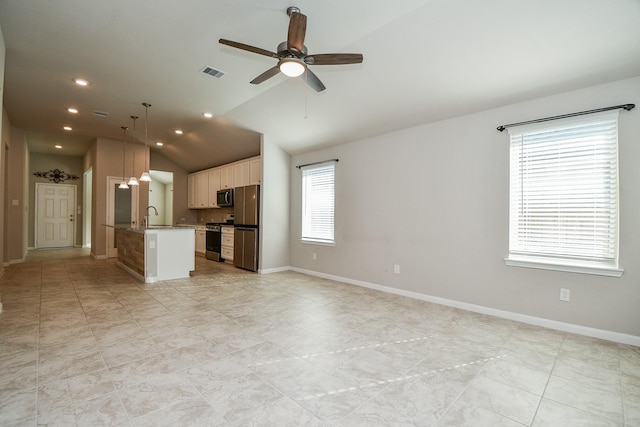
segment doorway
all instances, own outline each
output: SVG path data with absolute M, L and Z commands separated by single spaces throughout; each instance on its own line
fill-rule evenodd
M 91 167 L 84 173 L 83 180 L 83 187 L 84 191 L 83 204 L 83 242 L 82 246 L 85 248 L 90 248 L 92 235 L 91 231 L 92 211 L 92 191 L 93 171 Z
M 77 188 L 75 185 L 57 184 L 36 183 L 36 209 L 35 232 L 35 240 L 34 245 L 36 249 L 70 247 L 74 246 L 75 238 L 75 217 L 74 213 L 76 202 L 76 192 Z
M 157 208 L 159 214 L 150 216 L 149 219 L 150 225 L 173 225 L 173 172 L 164 171 L 150 170 L 149 172 L 152 180 L 149 184 L 149 204 Z
M 107 202 L 106 253 L 109 258 L 117 257 L 117 232 L 118 228 L 127 228 L 137 226 L 138 208 L 138 186 L 132 186 L 126 189 L 118 188 L 123 178 L 107 177 L 107 183 L 108 187 L 107 192 Z

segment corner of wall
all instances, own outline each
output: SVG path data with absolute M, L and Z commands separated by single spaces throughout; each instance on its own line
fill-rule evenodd
M 263 178 L 261 190 L 262 220 L 260 231 L 260 269 L 266 271 L 288 267 L 290 255 L 289 248 L 290 183 L 291 156 L 270 140 L 264 134 L 261 139 L 261 151 L 263 166 Z

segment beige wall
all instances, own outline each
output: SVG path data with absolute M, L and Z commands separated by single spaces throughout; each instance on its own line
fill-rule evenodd
M 290 176 L 291 156 L 280 148 L 264 134 L 261 141 L 261 151 L 263 166 L 261 193 L 261 211 L 259 263 L 260 272 L 265 273 L 287 269 L 290 261 L 289 239 L 291 230 L 290 204 L 291 190 Z
M 294 157 L 291 166 L 291 265 L 297 268 L 347 279 L 355 283 L 381 286 L 394 291 L 524 321 L 533 320 L 537 323 L 617 340 L 640 340 L 640 170 L 640 108 L 620 112 L 619 131 L 620 193 L 620 265 L 625 271 L 621 278 L 505 266 L 504 259 L 508 254 L 509 212 L 509 136 L 495 129 L 502 124 L 639 101 L 640 81 L 639 77 L 485 111 L 440 122 L 416 127 Z M 334 247 L 300 244 L 301 196 L 300 172 L 293 165 L 329 159 L 339 158 L 336 168 L 336 243 Z M 571 302 L 559 301 L 560 288 L 571 289 Z M 393 274 L 395 264 L 400 265 L 400 274 Z
M 29 155 L 24 131 L 10 126 L 9 149 L 4 151 L 7 157 L 5 183 L 5 223 L 4 246 L 4 264 L 24 261 L 27 250 L 27 240 L 28 214 L 29 208 L 27 166 L 29 159 Z
M 0 27 L 0 241 L 4 241 L 5 217 L 4 218 L 5 204 L 5 198 L 4 194 L 5 184 L 5 147 L 9 142 L 9 129 L 10 123 L 3 104 L 4 84 L 5 55 L 6 49 L 1 27 Z M 4 252 L 3 245 L 0 245 L 0 260 L 4 260 Z M 3 271 L 3 266 L 0 264 L 0 275 Z M 2 304 L 0 301 L 0 312 L 2 309 Z
M 78 246 L 82 246 L 82 234 L 83 214 L 82 210 L 84 189 L 83 188 L 83 159 L 78 157 L 37 153 L 31 153 L 28 165 L 29 176 L 28 185 L 28 198 L 30 207 L 28 211 L 28 243 L 29 247 L 34 247 L 35 235 L 34 237 L 35 215 L 35 204 L 36 196 L 35 191 L 36 183 L 52 183 L 47 179 L 34 176 L 35 172 L 45 172 L 56 169 L 68 174 L 77 176 L 78 180 L 67 180 L 62 183 L 76 187 L 76 207 L 81 206 L 81 213 L 77 215 L 77 211 L 75 208 L 75 234 L 74 245 Z
M 7 204 L 5 203 L 6 197 L 6 178 L 8 166 L 8 151 L 11 144 L 10 137 L 10 122 L 6 110 L 3 109 L 1 116 L 2 120 L 1 127 L 0 167 L 0 205 L 3 209 L 0 209 L 0 237 L 3 243 L 0 247 L 0 271 L 2 271 L 5 259 L 5 249 L 6 243 L 5 232 L 8 228 L 7 217 L 6 212 L 8 208 Z
M 84 160 L 84 171 L 93 168 L 92 195 L 93 193 L 92 210 L 93 214 L 92 225 L 91 252 L 94 257 L 101 258 L 106 256 L 106 229 L 104 225 L 108 222 L 106 217 L 107 195 L 107 177 L 123 177 L 122 141 L 99 138 L 92 145 L 85 155 Z M 134 172 L 138 178 L 141 174 L 145 164 L 145 158 L 148 154 L 148 150 L 144 146 L 137 144 L 127 144 L 125 163 L 126 167 L 125 172 L 127 180 L 131 173 L 131 165 L 135 158 Z M 139 214 L 135 221 L 139 225 L 144 209 L 148 203 L 148 184 L 142 182 L 139 189 Z

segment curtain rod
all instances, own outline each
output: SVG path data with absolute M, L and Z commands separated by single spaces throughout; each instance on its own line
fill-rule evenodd
M 337 162 L 339 162 L 339 159 L 335 158 L 334 159 L 330 159 L 322 161 L 315 162 L 306 164 L 298 165 L 295 167 L 299 169 L 303 167 L 315 165 L 324 163 L 332 161 Z
M 611 110 L 622 109 L 629 111 L 635 107 L 635 104 L 623 104 L 620 105 L 608 107 L 579 112 L 543 118 L 527 121 L 516 123 L 508 124 L 497 127 L 497 130 L 501 132 L 510 127 L 518 126 L 528 124 L 537 123 L 560 119 L 578 116 L 595 113 L 607 111 Z

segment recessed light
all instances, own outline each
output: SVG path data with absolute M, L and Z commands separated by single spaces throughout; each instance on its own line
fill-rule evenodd
M 183 134 L 183 131 L 179 129 L 176 129 L 175 132 L 176 134 L 181 135 Z
M 79 113 L 78 112 L 78 110 L 76 108 L 70 107 L 66 110 L 70 113 L 75 114 Z
M 201 114 L 206 118 L 212 118 L 213 116 L 213 114 L 208 112 L 205 112 Z
M 61 149 L 64 148 L 60 145 L 55 145 L 54 147 L 57 149 Z
M 77 85 L 82 86 L 88 86 L 89 84 L 89 82 L 87 80 L 79 78 L 77 78 L 73 80 Z
M 163 146 L 163 143 L 159 141 L 157 143 L 156 141 L 156 146 Z
M 73 129 L 69 126 L 64 126 L 63 129 L 67 131 L 71 131 Z

